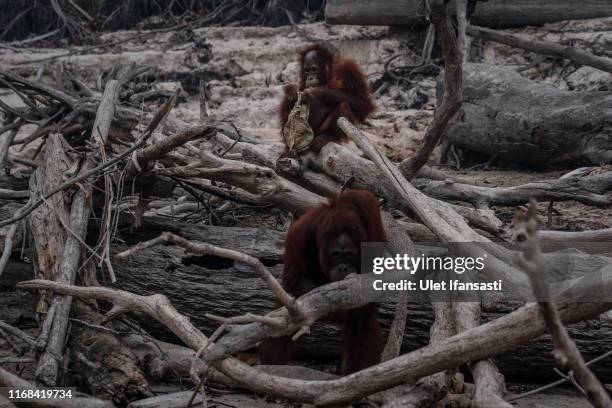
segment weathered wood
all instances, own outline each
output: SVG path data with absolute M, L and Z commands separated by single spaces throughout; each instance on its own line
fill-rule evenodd
M 377 166 L 380 170 L 391 183 L 394 189 L 427 226 L 445 243 L 471 241 L 484 243 L 487 239 L 479 235 L 469 227 L 459 214 L 448 207 L 440 206 L 434 200 L 419 193 L 408 181 L 394 164 L 372 146 L 366 137 L 348 122 L 347 118 L 341 118 L 337 121 L 339 126 Z M 493 406 L 506 407 L 510 405 L 503 402 L 503 395 L 505 391 L 505 384 L 503 376 L 499 372 L 492 361 L 485 359 L 471 362 L 470 369 L 473 375 L 476 389 L 472 403 L 476 408 Z M 481 302 L 460 302 L 452 302 L 455 329 L 457 335 L 479 326 L 481 315 Z M 445 99 L 449 91 L 449 81 L 458 82 L 455 78 L 450 79 L 446 70 L 445 87 Z M 503 266 L 499 265 L 490 268 L 496 275 Z M 442 6 L 434 3 L 432 7 L 432 16 L 434 8 Z M 459 84 L 454 85 L 461 85 L 461 71 L 459 71 Z M 456 103 L 461 104 L 460 92 Z M 445 121 L 441 127 L 440 132 L 444 129 Z M 459 61 L 459 70 L 462 65 Z
M 251 312 L 257 314 L 263 314 L 275 309 L 275 301 L 271 293 L 259 276 L 247 267 L 218 259 L 185 255 L 180 248 L 163 246 L 132 255 L 128 260 L 112 259 L 118 279 L 117 288 L 145 295 L 160 293 L 168 296 L 174 306 L 206 334 L 210 334 L 218 327 L 218 323 L 203 316 L 212 311 L 217 315 L 229 317 L 241 313 Z M 550 339 L 546 335 L 533 342 L 496 358 L 496 362 L 507 379 L 516 381 L 539 382 L 556 379 Z M 295 359 L 326 361 L 338 359 L 342 345 L 338 329 L 330 324 L 318 321 L 310 335 L 302 337 L 295 345 Z M 410 302 L 409 306 L 407 328 L 404 334 L 402 349 L 403 353 L 425 346 L 429 340 L 433 314 L 430 305 Z M 612 348 L 612 341 L 606 334 L 612 327 L 610 322 L 598 324 L 580 323 L 569 326 L 571 336 L 576 339 L 586 359 L 592 358 Z M 389 327 L 394 315 L 394 302 L 381 304 L 380 318 L 385 332 Z M 602 362 L 595 365 L 594 371 L 604 380 L 612 380 L 612 366 Z M 175 339 L 167 331 L 147 320 L 145 323 L 156 337 L 168 340 Z M 503 314 L 497 313 L 484 313 L 483 317 L 486 322 Z M 447 329 L 438 327 L 436 333 L 443 332 L 443 339 L 453 334 Z M 270 268 L 277 278 L 283 268 L 280 264 Z
M 62 194 L 57 194 L 47 199 L 45 203 L 33 211 L 27 218 L 28 229 L 32 233 L 34 254 L 37 268 L 37 276 L 46 279 L 54 280 L 58 274 L 57 270 L 61 257 L 67 233 L 60 221 L 60 217 L 65 220 L 69 219 L 69 214 L 64 203 Z M 30 189 L 33 197 L 43 196 L 62 184 L 64 174 L 71 166 L 73 162 L 66 152 L 70 148 L 62 136 L 58 134 L 51 134 L 44 147 L 42 165 L 35 170 L 30 179 Z M 46 296 L 42 295 L 39 312 L 46 312 Z
M 174 219 L 158 216 L 145 216 L 143 220 L 143 224 L 141 228 L 135 231 L 133 236 L 129 237 L 130 242 L 142 241 L 156 237 L 160 232 L 167 231 L 174 233 L 191 240 L 197 240 L 243 252 L 256 257 L 264 261 L 278 261 L 282 259 L 284 236 L 283 232 L 262 228 L 228 227 L 222 227 L 206 225 L 199 225 L 191 223 L 173 220 Z
M 514 47 L 523 49 L 537 53 L 555 57 L 569 59 L 581 65 L 591 66 L 607 72 L 612 72 L 612 59 L 610 58 L 597 56 L 587 51 L 578 48 L 550 42 L 529 40 L 521 38 L 522 37 L 507 32 L 494 30 L 470 25 L 467 28 L 467 33 L 471 36 L 479 38 L 488 41 L 492 41 L 502 43 Z
M 498 368 L 491 359 L 487 359 L 473 362 L 468 365 L 474 379 L 475 389 L 471 405 L 474 408 L 487 408 L 493 406 L 500 408 L 512 408 L 512 405 L 502 400 L 506 390 L 504 377 Z M 458 334 L 479 326 L 481 322 L 481 308 L 479 302 L 454 302 L 452 304 L 455 326 Z
M 589 175 L 582 177 L 562 177 L 558 179 L 536 181 L 520 185 L 508 187 L 487 187 L 470 185 L 448 181 L 443 182 L 423 179 L 413 181 L 414 185 L 426 194 L 441 200 L 465 201 L 479 208 L 486 208 L 490 206 L 516 206 L 527 203 L 531 198 L 540 201 L 576 201 L 588 205 L 600 207 L 609 207 L 612 203 L 612 198 L 609 193 L 612 188 L 612 171 L 604 171 L 598 174 Z
M 17 127 L 3 134 L 0 134 L 0 169 L 5 169 L 5 162 L 8 157 L 10 147 L 16 135 L 19 130 L 19 127 Z
M 220 315 L 229 316 L 236 315 L 236 310 L 264 313 L 274 308 L 274 299 L 261 280 L 247 268 L 216 264 L 214 260 L 193 259 L 175 247 L 163 247 L 156 250 L 149 250 L 125 263 L 114 261 L 120 287 L 143 294 L 165 293 L 182 313 L 186 313 L 196 325 L 207 333 L 212 333 L 218 324 L 205 318 L 204 314 L 213 310 Z M 497 357 L 496 362 L 508 380 L 538 383 L 557 379 L 553 370 L 552 344 L 547 336 Z M 36 299 L 28 294 L 16 293 L 13 289 L 15 282 L 31 278 L 31 265 L 12 262 L 0 283 L 3 294 L 0 298 L 0 318 L 11 324 L 33 322 Z M 338 329 L 324 323 L 317 323 L 311 335 L 305 337 L 296 344 L 296 359 L 328 361 L 338 358 L 341 346 Z M 579 346 L 588 360 L 612 348 L 607 335 L 612 326 L 609 322 L 594 324 L 586 322 L 570 326 L 570 335 L 577 340 Z M 432 312 L 429 305 L 409 303 L 409 317 L 402 348 L 404 353 L 426 345 L 432 320 Z M 184 348 L 187 353 L 184 358 L 177 358 L 177 353 L 171 352 L 172 359 L 149 363 L 164 370 L 157 373 L 156 378 L 175 378 L 177 370 L 184 375 L 188 374 L 193 352 Z M 393 315 L 394 305 L 384 303 L 380 313 L 383 328 L 389 327 Z M 610 381 L 612 377 L 612 368 L 604 362 L 595 365 L 595 371 L 602 380 Z M 170 340 L 167 332 L 155 325 L 153 334 Z M 491 320 L 502 313 L 484 313 L 484 320 Z M 271 269 L 278 276 L 282 267 L 278 265 Z M 131 348 L 136 351 L 141 350 L 142 344 Z M 440 337 L 445 338 L 453 334 L 449 332 Z M 140 358 L 149 360 L 150 354 Z M 159 349 L 149 343 L 150 349 Z M 147 320 L 146 325 L 152 324 Z
M 65 240 L 59 265 L 55 280 L 61 283 L 74 284 L 81 259 L 81 243 L 85 241 L 90 210 L 86 200 L 86 193 L 84 187 L 77 190 L 71 205 L 69 229 L 70 231 Z M 39 358 L 35 376 L 39 383 L 49 386 L 57 385 L 59 367 L 62 359 L 66 336 L 69 324 L 69 318 L 72 299 L 68 296 L 55 296 L 53 300 L 55 311 L 52 318 L 51 330 L 46 348 Z M 98 145 L 104 155 L 104 146 L 107 142 L 108 134 L 114 114 L 114 108 L 119 89 L 119 81 L 112 80 L 107 83 L 104 94 L 100 102 L 92 131 L 91 140 Z M 88 167 L 86 160 L 81 167 L 80 174 L 86 174 Z M 47 240 L 48 236 L 35 237 L 35 240 Z M 63 210 L 63 201 L 58 203 Z M 51 156 L 46 160 L 54 160 Z M 59 247 L 54 249 L 59 252 Z M 56 220 L 62 222 L 61 218 Z M 58 194 L 59 198 L 63 197 Z
M 37 381 L 48 386 L 55 386 L 57 383 L 60 360 L 59 355 L 62 357 L 69 323 L 68 319 L 72 300 L 70 296 L 55 296 L 53 300 L 55 304 L 55 311 L 51 330 L 45 350 L 39 358 L 36 373 Z M 57 275 L 55 280 L 62 283 L 74 284 L 81 259 L 81 242 L 85 242 L 89 212 L 89 208 L 86 202 L 85 193 L 80 188 L 73 199 L 70 216 L 70 228 L 72 232 L 66 239 Z
M 583 393 L 594 407 L 612 407 L 612 401 L 607 391 L 598 379 L 588 367 L 576 344 L 569 335 L 561 319 L 555 302 L 549 301 L 539 301 L 538 305 L 548 331 L 553 339 L 554 349 L 553 353 L 559 366 L 564 368 L 572 373 L 577 383 L 581 386 Z M 546 299 L 549 295 L 549 287 L 546 277 L 549 267 L 544 258 L 540 244 L 537 238 L 537 204 L 535 200 L 531 200 L 526 214 L 521 214 L 515 218 L 513 233 L 513 239 L 518 243 L 522 250 L 522 254 L 518 262 L 529 278 L 535 296 L 539 299 Z
M 598 165 L 612 162 L 612 112 L 609 107 L 612 103 L 612 92 L 584 92 L 562 91 L 548 85 L 531 81 L 510 69 L 482 64 L 467 64 L 464 77 L 464 104 L 459 112 L 446 128 L 443 143 L 443 152 L 447 152 L 451 144 L 468 152 L 477 152 L 483 162 L 493 157 L 512 163 L 523 163 L 538 166 L 583 163 Z
M 462 86 L 462 55 L 463 49 L 458 48 L 457 40 L 443 4 L 434 3 L 430 3 L 430 18 L 435 28 L 436 39 L 444 54 L 444 79 L 443 84 L 444 90 L 442 94 L 438 95 L 438 102 L 433 119 L 422 140 L 421 145 L 412 157 L 403 163 L 402 174 L 409 180 L 426 164 L 433 150 L 438 144 L 449 121 L 455 116 L 463 101 Z M 465 15 L 463 22 L 465 26 Z M 465 7 L 465 0 L 462 5 Z
M 356 154 L 342 145 L 329 143 L 321 151 L 317 159 L 317 165 L 327 174 L 336 178 L 342 183 L 346 183 L 351 188 L 370 190 L 377 195 L 390 201 L 392 205 L 410 213 L 410 209 L 401 198 L 397 195 L 388 181 L 381 173 L 373 162 Z M 498 233 L 503 223 L 493 213 L 488 210 L 475 209 L 463 206 L 440 202 L 440 205 L 452 207 L 457 212 L 472 226 L 494 234 Z
M 291 319 L 286 308 L 276 309 L 272 315 L 282 323 L 272 326 L 263 322 L 255 322 L 234 326 L 212 344 L 206 335 L 196 328 L 188 318 L 177 311 L 166 296 L 159 294 L 152 296 L 142 296 L 116 289 L 73 286 L 45 280 L 32 280 L 18 284 L 19 288 L 34 290 L 46 290 L 61 294 L 113 303 L 113 310 L 118 313 L 131 311 L 152 317 L 169 329 L 193 350 L 200 350 L 207 346 L 203 358 L 228 377 L 254 391 L 318 405 L 356 401 L 365 396 L 408 382 L 415 382 L 422 377 L 471 362 L 489 358 L 529 342 L 545 333 L 545 323 L 538 313 L 537 305 L 528 304 L 509 314 L 458 335 L 353 374 L 340 379 L 321 382 L 284 378 L 267 374 L 236 359 L 230 354 L 254 347 L 266 337 L 288 335 L 302 327 L 303 321 Z M 300 302 L 303 312 L 315 321 L 334 310 L 351 309 L 370 302 L 381 302 L 385 295 L 376 291 L 362 291 L 367 287 L 371 287 L 378 276 L 372 274 L 361 274 L 351 276 L 340 282 L 329 283 L 302 296 Z M 609 310 L 612 304 L 594 300 L 590 302 L 578 303 L 559 298 L 558 305 L 563 322 L 570 323 L 594 318 Z M 609 293 L 612 289 L 612 274 L 608 273 L 600 276 L 590 276 L 572 293 L 587 297 L 593 293 Z M 386 276 L 399 279 L 401 274 L 392 272 Z
M 121 342 L 118 335 L 106 330 L 95 329 L 91 326 L 103 326 L 104 316 L 93 310 L 91 306 L 79 300 L 74 300 L 72 306 L 73 314 L 76 318 L 71 321 L 71 336 L 67 347 L 70 353 L 71 368 L 86 385 L 91 394 L 99 398 L 112 401 L 118 406 L 124 406 L 132 400 L 149 397 L 153 395 L 143 369 L 138 359 L 131 349 Z
M 543 0 L 535 2 L 530 0 L 491 0 L 484 2 L 478 2 L 471 18 L 472 24 L 496 28 L 503 27 L 517 27 L 531 25 L 540 25 L 565 20 L 599 18 L 612 16 L 612 4 L 606 0 L 586 0 L 577 5 L 574 0 Z M 385 25 L 411 26 L 415 24 L 424 23 L 426 14 L 423 0 L 392 0 L 386 1 L 383 8 L 379 3 L 366 0 L 328 0 L 325 9 L 325 19 L 328 24 Z
M 492 0 L 484 2 L 478 2 L 474 13 L 470 22 L 476 25 L 492 27 L 517 27 L 529 25 L 541 25 L 566 20 L 577 20 L 608 17 L 612 15 L 612 3 L 606 0 L 582 0 L 579 4 L 572 0 L 540 0 L 536 2 L 529 0 Z
M 539 238 L 543 241 L 550 242 L 566 242 L 570 243 L 587 242 L 612 242 L 612 228 L 607 228 L 607 229 L 584 231 L 539 231 L 538 234 Z
M 108 139 L 108 135 L 115 111 L 115 106 L 119 93 L 120 83 L 116 80 L 109 80 L 106 85 L 103 95 L 97 110 L 97 114 L 93 125 L 91 138 L 93 142 L 105 145 Z
M 22 222 L 18 222 L 6 228 L 5 232 L 1 238 L 3 251 L 0 257 L 0 277 L 5 269 L 11 255 L 15 242 L 22 237 L 17 236 L 17 232 L 21 229 Z
M 28 198 L 29 196 L 29 191 L 25 190 L 17 191 L 8 189 L 4 189 L 0 188 L 0 199 L 21 199 Z

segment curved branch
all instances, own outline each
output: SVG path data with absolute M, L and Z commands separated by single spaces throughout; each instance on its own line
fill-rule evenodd
M 339 379 L 320 381 L 308 381 L 274 376 L 247 365 L 232 357 L 214 362 L 213 366 L 238 384 L 254 391 L 319 405 L 354 401 L 364 396 L 407 382 L 413 382 L 425 376 L 470 362 L 489 358 L 527 342 L 545 332 L 546 326 L 536 304 L 529 304 L 500 318 L 407 354 Z M 35 280 L 19 283 L 18 287 L 26 289 L 49 290 L 62 294 L 113 302 L 115 311 L 134 311 L 147 314 L 166 326 L 191 348 L 198 351 L 209 340 L 184 316 L 177 312 L 164 295 L 140 296 L 124 291 L 98 287 L 78 287 L 49 281 Z M 361 275 L 355 278 L 322 286 L 297 300 L 305 311 L 316 310 L 323 315 L 329 313 L 332 305 L 345 304 L 339 300 L 345 300 L 349 307 L 355 307 L 361 302 L 369 303 L 374 299 L 365 299 L 364 292 L 361 287 L 371 282 L 372 276 Z M 566 322 L 583 320 L 599 315 L 612 307 L 610 303 L 582 303 L 558 302 L 560 317 Z M 228 337 L 241 337 L 248 348 L 254 346 L 266 336 L 266 332 L 273 329 L 260 322 L 237 327 L 212 346 L 216 347 Z M 612 290 L 612 276 L 606 276 L 602 283 L 602 278 L 590 280 L 580 287 L 582 293 L 596 290 Z M 298 324 L 292 322 L 286 309 L 282 308 L 269 315 L 283 319 L 287 323 L 284 329 L 286 335 L 298 329 Z
M 443 51 L 445 64 L 444 81 L 444 95 L 440 104 L 436 110 L 430 127 L 423 138 L 421 149 L 412 158 L 404 160 L 400 165 L 400 169 L 406 179 L 410 180 L 427 161 L 431 153 L 439 142 L 446 126 L 459 109 L 463 101 L 462 80 L 462 65 L 461 54 L 458 48 L 457 41 L 452 27 L 445 11 L 445 7 L 442 1 L 434 1 L 431 5 L 430 18 L 436 29 L 436 35 Z

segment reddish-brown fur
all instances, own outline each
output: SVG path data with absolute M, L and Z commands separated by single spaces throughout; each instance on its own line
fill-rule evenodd
M 329 140 L 339 143 L 347 141 L 347 137 L 336 124 L 339 117 L 344 116 L 354 124 L 363 123 L 375 109 L 368 82 L 359 65 L 352 60 L 343 58 L 333 53 L 322 44 L 316 44 L 299 51 L 300 72 L 299 91 L 306 91 L 305 96 L 310 106 L 310 115 L 309 122 L 315 134 L 315 139 L 309 149 L 318 152 Z M 311 51 L 316 51 L 318 64 L 321 73 L 319 77 L 321 86 L 305 89 L 304 58 Z M 295 86 L 287 86 L 279 109 L 281 129 L 284 126 L 297 99 L 297 91 Z M 317 118 L 325 118 L 323 121 Z
M 286 236 L 282 285 L 291 294 L 298 297 L 319 286 L 330 283 L 329 270 L 326 250 L 332 241 L 345 232 L 354 240 L 359 249 L 361 242 L 384 242 L 386 238 L 381 219 L 378 201 L 371 192 L 358 190 L 349 190 L 330 199 L 328 203 L 313 209 L 301 216 L 290 228 Z M 354 372 L 378 363 L 383 345 L 383 339 L 378 320 L 378 305 L 369 304 L 357 309 L 335 313 L 332 319 L 343 327 L 344 343 L 342 362 L 342 372 L 346 374 Z M 290 337 L 285 336 L 266 340 L 260 348 L 260 355 L 263 364 L 286 364 L 289 359 L 289 351 Z M 361 270 L 357 264 L 355 270 Z

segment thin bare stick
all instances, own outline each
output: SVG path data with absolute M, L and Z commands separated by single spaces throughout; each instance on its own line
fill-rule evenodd
M 467 25 L 468 23 L 467 18 L 467 14 L 468 0 L 456 0 L 456 10 L 458 30 L 458 47 L 462 57 L 462 62 L 464 65 L 468 63 L 468 60 L 470 48 L 470 37 L 467 37 L 466 32 Z
M 146 171 L 147 163 L 160 159 L 177 147 L 181 146 L 190 141 L 202 137 L 209 140 L 216 133 L 216 129 L 214 125 L 210 124 L 197 125 L 168 137 L 143 149 L 137 153 L 126 169 L 126 177 L 132 176 L 137 173 Z
M 0 258 L 0 276 L 1 276 L 8 263 L 10 257 L 12 252 L 13 242 L 17 229 L 20 225 L 20 223 L 15 223 L 10 226 L 4 238 L 4 246 L 2 254 Z
M 398 356 L 400 352 L 406 325 L 408 307 L 409 291 L 401 291 L 396 306 L 394 314 L 394 318 L 392 322 L 384 349 L 381 355 L 381 362 L 389 360 Z
M 247 313 L 243 315 L 239 316 L 231 317 L 224 317 L 216 315 L 210 313 L 206 313 L 205 316 L 210 319 L 217 321 L 223 324 L 246 324 L 250 323 L 257 322 L 273 326 L 278 326 L 283 324 L 282 320 L 267 316 L 263 316 L 255 315 L 251 313 Z
M 48 386 L 53 386 L 57 385 L 58 372 L 63 354 L 69 324 L 68 319 L 70 313 L 72 298 L 55 296 L 52 301 L 57 305 L 54 315 L 50 317 L 53 321 L 49 338 L 44 351 L 39 359 L 36 374 L 37 381 Z M 90 210 L 87 204 L 86 192 L 79 189 L 73 199 L 70 215 L 70 227 L 74 234 L 68 236 L 65 243 L 61 261 L 58 267 L 57 281 L 63 283 L 74 284 L 81 257 L 81 243 L 85 240 Z M 81 171 L 86 171 L 86 164 Z
M 515 395 L 507 399 L 508 402 L 510 402 L 530 396 L 538 393 L 555 387 L 562 384 L 570 380 L 567 378 L 563 378 L 553 382 L 537 388 L 528 391 L 521 394 Z M 588 366 L 608 357 L 612 355 L 612 350 L 605 353 L 586 362 L 587 367 Z
M 20 118 L 15 121 L 15 127 L 10 130 L 7 134 L 3 136 L 1 131 L 0 134 L 0 169 L 4 169 L 6 159 L 7 159 L 10 147 L 17 133 L 21 126 L 25 121 Z
M 106 147 L 108 140 L 108 136 L 115 111 L 115 105 L 119 96 L 120 82 L 116 80 L 109 80 L 106 85 L 102 98 L 98 107 L 92 130 L 91 137 L 92 142 L 99 150 L 102 164 L 107 161 Z M 113 183 L 109 174 L 104 174 L 104 193 L 105 203 L 102 211 L 101 224 L 101 231 L 98 240 L 97 247 L 101 248 L 100 261 L 99 266 L 106 264 L 111 283 L 117 282 L 110 259 L 110 251 L 111 229 L 112 211 L 111 204 L 113 200 Z
M 141 33 L 137 35 L 121 39 L 116 41 L 104 43 L 82 48 L 73 51 L 33 60 L 27 60 L 16 63 L 15 65 L 22 65 L 31 64 L 49 61 L 74 55 L 79 55 L 90 52 L 90 51 L 101 48 L 111 47 L 150 36 L 161 33 L 169 32 L 181 29 L 190 25 L 182 23 L 176 26 L 152 30 Z
M 0 321 L 0 328 L 5 331 L 18 338 L 25 342 L 32 347 L 37 347 L 37 341 L 32 337 L 19 329 L 12 326 L 1 320 Z
M 586 364 L 574 341 L 569 336 L 560 316 L 554 301 L 550 300 L 550 290 L 545 279 L 546 269 L 537 235 L 537 203 L 533 199 L 529 205 L 527 214 L 517 214 L 516 228 L 513 235 L 514 240 L 521 244 L 523 252 L 519 259 L 519 263 L 528 276 L 530 280 L 534 294 L 538 300 L 539 309 L 553 340 L 555 358 L 560 365 L 571 370 L 579 384 L 584 390 L 586 396 L 595 408 L 612 408 L 612 402 L 606 390 Z
M 0 357 L 0 364 L 11 364 L 16 363 L 20 364 L 27 363 L 32 363 L 36 361 L 31 357 L 16 357 L 10 356 L 8 357 Z
M 206 88 L 206 82 L 203 80 L 199 80 L 199 116 L 200 122 L 204 122 L 209 116 L 207 107 Z

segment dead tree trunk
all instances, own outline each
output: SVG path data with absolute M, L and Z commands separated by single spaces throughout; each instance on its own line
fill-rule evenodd
M 530 25 L 539 25 L 566 20 L 598 18 L 612 16 L 612 4 L 607 0 L 589 0 L 578 2 L 571 0 L 491 0 L 483 2 L 478 2 L 471 17 L 472 24 L 496 28 L 505 27 L 518 27 Z M 412 26 L 417 23 L 425 23 L 426 11 L 422 0 L 390 0 L 385 2 L 384 7 L 380 7 L 379 3 L 366 0 L 327 0 L 325 15 L 326 22 L 332 24 L 385 25 Z
M 513 70 L 481 64 L 468 64 L 464 78 L 464 103 L 461 110 L 447 126 L 443 141 L 443 162 L 453 161 L 455 155 L 450 154 L 451 144 L 458 148 L 482 161 L 486 161 L 493 157 L 510 162 L 541 166 L 567 164 L 599 164 L 612 162 L 612 113 L 609 108 L 612 103 L 612 92 L 582 92 L 562 91 L 545 84 L 538 84 L 523 77 Z
M 113 263 L 117 277 L 117 288 L 144 295 L 158 293 L 166 295 L 178 311 L 188 316 L 191 321 L 206 334 L 211 334 L 218 326 L 218 322 L 206 318 L 204 314 L 213 310 L 220 316 L 234 316 L 236 311 L 264 314 L 276 308 L 273 295 L 259 276 L 249 268 L 225 259 L 208 256 L 185 255 L 182 249 L 169 246 L 161 246 L 133 254 L 128 260 L 113 258 Z M 552 353 L 552 344 L 547 336 L 520 348 L 496 358 L 496 363 L 507 379 L 538 383 L 544 381 L 558 379 L 552 369 L 555 365 Z M 314 327 L 311 334 L 302 338 L 296 343 L 295 357 L 310 360 L 333 361 L 339 357 L 342 346 L 338 328 L 319 321 Z M 402 353 L 422 347 L 428 343 L 430 328 L 433 323 L 433 314 L 429 303 L 413 303 L 409 304 L 407 329 L 402 342 Z M 612 347 L 612 343 L 605 333 L 612 328 L 611 323 L 602 323 L 596 327 L 584 322 L 569 326 L 572 338 L 579 339 L 578 344 L 586 359 L 600 355 Z M 381 306 L 380 317 L 385 331 L 390 327 L 394 314 L 394 303 L 385 303 Z M 603 381 L 612 379 L 612 366 L 604 362 L 594 366 L 594 370 Z M 157 325 L 151 332 L 157 338 L 173 339 L 172 335 Z M 483 313 L 483 320 L 488 321 L 498 317 L 500 313 Z M 278 277 L 282 268 L 279 264 L 269 269 Z

